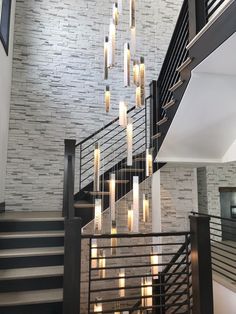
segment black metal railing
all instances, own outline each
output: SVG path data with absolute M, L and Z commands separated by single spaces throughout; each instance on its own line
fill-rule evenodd
M 182 6 L 173 35 L 171 39 L 170 43 L 160 74 L 158 78 L 159 94 L 160 100 L 160 108 L 159 112 L 160 114 L 159 119 L 165 115 L 165 110 L 161 107 L 168 103 L 172 99 L 173 95 L 172 91 L 170 89 L 173 85 L 177 83 L 180 78 L 180 75 L 177 69 L 188 57 L 188 51 L 186 47 L 189 41 L 189 19 L 188 4 L 188 0 L 185 0 Z
M 95 144 L 98 143 L 100 147 L 101 161 L 101 175 L 117 164 L 126 157 L 127 146 L 125 129 L 119 125 L 119 118 L 117 118 L 112 121 L 82 141 L 76 144 L 76 153 L 75 162 L 76 166 L 75 171 L 75 191 L 77 192 L 93 181 L 93 172 L 94 150 Z M 145 151 L 148 139 L 148 119 L 147 121 L 148 101 L 149 97 L 147 96 L 144 107 L 137 109 L 135 106 L 128 110 L 128 117 L 132 120 L 133 126 L 133 154 L 136 155 Z
M 192 213 L 196 215 L 205 216 L 210 218 L 210 229 L 211 243 L 212 265 L 212 269 L 215 274 L 228 279 L 232 284 L 236 284 L 236 219 L 226 218 L 214 215 L 203 214 L 199 213 Z
M 88 277 L 88 299 L 81 300 L 82 312 L 94 313 L 94 306 L 102 304 L 102 310 L 96 313 L 110 313 L 128 311 L 131 313 L 137 311 L 144 311 L 150 313 L 190 313 L 191 303 L 191 263 L 189 256 L 191 251 L 190 246 L 190 232 L 179 232 L 177 233 L 125 234 L 107 235 L 82 235 L 82 241 L 88 241 L 88 245 L 85 246 L 89 253 L 83 252 L 83 255 L 89 256 Z M 143 292 L 144 286 L 142 285 L 146 279 L 146 294 Z M 121 285 L 118 280 L 123 280 Z M 96 246 L 93 245 L 96 240 Z
M 207 21 L 209 21 L 220 7 L 225 3 L 225 0 L 205 0 L 206 11 L 206 15 Z

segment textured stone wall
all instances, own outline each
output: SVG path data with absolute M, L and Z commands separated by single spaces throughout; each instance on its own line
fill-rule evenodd
M 80 0 L 19 0 L 16 4 L 16 15 L 13 62 L 13 79 L 11 97 L 10 123 L 6 191 L 6 204 L 8 210 L 60 210 L 62 206 L 63 156 L 63 138 L 75 138 L 79 141 L 87 136 L 118 115 L 118 101 L 124 97 L 128 102 L 130 108 L 134 103 L 134 88 L 123 89 L 122 68 L 122 52 L 124 42 L 129 40 L 128 23 L 128 2 L 123 0 L 124 10 L 118 30 L 117 39 L 117 67 L 110 72 L 110 80 L 112 93 L 112 108 L 109 114 L 104 114 L 103 93 L 105 85 L 102 79 L 103 60 L 103 45 L 104 35 L 107 34 L 112 5 L 112 1 Z M 143 0 L 137 2 L 137 56 L 143 55 L 146 61 L 147 75 L 147 86 L 151 79 L 156 79 L 163 61 L 182 1 L 167 0 Z
M 203 213 L 207 213 L 207 183 L 206 172 L 206 168 L 204 167 L 197 169 L 197 175 L 198 193 L 198 202 L 199 212 Z
M 207 196 L 206 200 L 205 208 L 207 208 L 208 213 L 214 215 L 221 215 L 220 196 L 219 187 L 236 187 L 236 162 L 232 162 L 230 163 L 213 165 L 205 167 L 205 172 L 206 190 Z M 198 184 L 199 185 L 201 184 L 201 180 Z
M 191 211 L 197 211 L 197 178 L 195 169 L 190 167 L 184 167 L 178 166 L 174 167 L 166 165 L 161 170 L 160 178 L 161 186 L 161 218 L 162 232 L 179 231 L 189 231 L 189 221 L 188 216 Z

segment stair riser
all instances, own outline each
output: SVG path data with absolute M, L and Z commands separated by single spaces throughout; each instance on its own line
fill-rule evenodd
M 59 265 L 63 265 L 64 261 L 64 255 L 53 255 L 51 256 L 42 256 L 24 257 L 4 258 L 0 258 L 0 269 L 23 268 L 30 267 L 56 266 Z
M 62 303 L 52 303 L 50 304 L 39 304 L 24 306 L 18 306 L 4 307 L 0 307 L 0 313 L 3 314 L 49 314 L 62 314 Z
M 21 238 L 5 239 L 1 239 L 0 242 L 0 248 L 3 249 L 7 249 L 26 248 L 45 247 L 55 247 L 59 246 L 63 247 L 64 245 L 64 237 L 44 237 L 42 238 Z
M 14 221 L 7 221 L 1 220 L 0 223 L 0 228 L 1 232 L 14 232 L 35 231 L 46 231 L 50 230 L 51 231 L 60 230 L 64 230 L 64 221 Z
M 3 292 L 14 292 L 25 291 L 36 290 L 53 289 L 62 288 L 63 286 L 63 276 L 58 276 L 56 277 L 42 278 L 38 278 L 24 279 L 14 280 L 0 281 L 0 293 Z

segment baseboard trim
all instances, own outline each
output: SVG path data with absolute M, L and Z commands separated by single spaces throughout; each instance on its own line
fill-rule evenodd
M 4 213 L 5 211 L 5 202 L 1 202 L 3 203 L 0 203 L 0 213 Z

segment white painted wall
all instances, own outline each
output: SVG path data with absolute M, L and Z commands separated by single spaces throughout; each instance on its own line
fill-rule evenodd
M 156 172 L 155 172 L 152 177 L 152 231 L 155 232 L 161 232 L 161 202 L 160 183 L 160 170 Z
M 1 42 L 0 43 L 0 203 L 5 201 L 4 195 L 5 185 L 6 168 L 7 152 L 8 136 L 9 122 L 10 100 L 11 88 L 12 66 L 13 37 L 14 33 L 15 8 L 15 0 L 13 0 L 12 3 L 11 24 L 10 41 L 9 52 L 9 56 L 7 56 Z
M 235 314 L 236 312 L 236 293 L 235 293 L 218 283 L 214 281 L 213 282 L 214 302 L 214 314 Z

